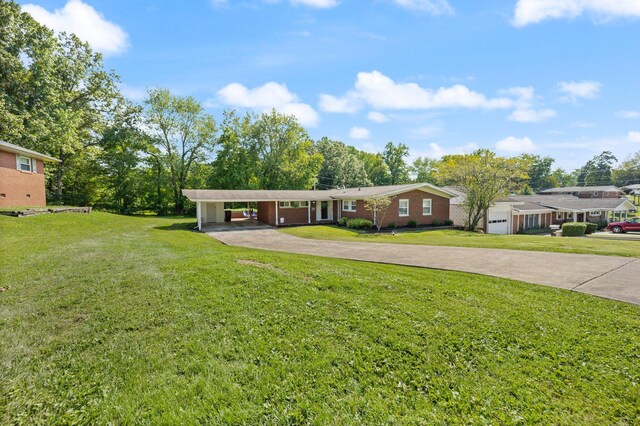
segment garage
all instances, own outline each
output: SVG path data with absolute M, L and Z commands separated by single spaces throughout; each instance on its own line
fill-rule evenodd
M 488 213 L 487 222 L 487 233 L 492 234 L 509 234 L 509 219 L 510 211 L 504 210 L 498 210 L 490 209 Z

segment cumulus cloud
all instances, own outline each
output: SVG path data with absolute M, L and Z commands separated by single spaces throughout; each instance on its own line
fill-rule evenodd
M 338 5 L 338 0 L 290 0 L 292 4 L 306 6 L 316 8 L 330 8 L 334 7 Z
M 389 118 L 384 114 L 380 112 L 376 111 L 372 111 L 368 113 L 367 117 L 368 119 L 377 123 L 383 123 L 389 121 Z
M 22 10 L 28 13 L 37 21 L 55 31 L 60 32 L 74 33 L 82 40 L 88 42 L 92 48 L 106 56 L 122 53 L 128 49 L 128 34 L 118 25 L 107 20 L 104 16 L 89 5 L 84 3 L 80 0 L 69 0 L 62 9 L 57 9 L 51 12 L 38 5 L 32 4 L 26 4 L 22 6 Z
M 572 81 L 567 82 L 559 82 L 557 87 L 560 92 L 564 94 L 562 99 L 566 101 L 575 102 L 582 98 L 587 99 L 594 98 L 598 95 L 601 85 L 599 82 L 593 81 L 582 81 L 578 82 Z
M 627 135 L 627 140 L 630 142 L 636 143 L 640 143 L 640 132 L 636 131 L 629 131 Z
M 326 112 L 339 113 L 352 113 L 358 111 L 361 107 L 359 102 L 354 97 L 350 96 L 336 97 L 331 95 L 325 94 L 321 94 L 319 104 L 320 109 Z
M 514 111 L 509 115 L 508 119 L 512 121 L 527 123 L 534 123 L 544 121 L 548 119 L 556 116 L 556 112 L 551 109 L 543 109 L 539 110 L 529 109 L 519 109 Z
M 484 95 L 459 84 L 434 90 L 422 87 L 415 83 L 397 83 L 390 78 L 378 71 L 358 72 L 354 88 L 341 97 L 326 95 L 321 99 L 321 108 L 333 107 L 334 112 L 338 112 L 340 105 L 350 112 L 360 109 L 365 104 L 377 110 L 410 110 L 456 108 L 484 109 L 508 108 L 513 106 L 513 100 L 504 97 L 496 98 L 488 98 Z
M 640 112 L 638 111 L 620 111 L 615 114 L 619 117 L 627 119 L 633 119 L 640 118 Z
M 239 83 L 232 83 L 222 88 L 217 92 L 218 98 L 224 104 L 237 107 L 267 111 L 274 108 L 280 112 L 296 116 L 301 124 L 305 126 L 317 126 L 319 119 L 318 114 L 310 105 L 300 102 L 296 94 L 289 91 L 286 85 L 273 82 L 269 82 L 261 86 L 250 89 Z
M 393 0 L 395 4 L 406 9 L 415 11 L 426 12 L 435 15 L 453 14 L 454 10 L 446 0 Z
M 584 14 L 591 14 L 600 18 L 609 19 L 621 17 L 636 18 L 640 18 L 640 3 L 636 0 L 518 0 L 513 18 L 511 22 L 514 26 L 521 27 L 532 24 L 535 24 L 548 19 L 558 19 L 567 18 L 572 19 Z
M 356 127 L 358 126 L 350 128 L 349 137 L 352 139 L 361 140 L 370 138 L 370 132 L 368 129 L 361 127 Z
M 501 140 L 496 143 L 496 150 L 512 153 L 518 153 L 531 152 L 536 150 L 537 148 L 533 141 L 528 137 L 517 138 L 517 137 L 510 136 Z

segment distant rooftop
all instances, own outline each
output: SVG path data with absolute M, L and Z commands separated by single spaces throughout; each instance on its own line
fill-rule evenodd
M 609 185 L 607 186 L 573 186 L 553 188 L 543 190 L 538 192 L 541 194 L 566 193 L 581 192 L 620 192 L 620 190 L 617 186 Z

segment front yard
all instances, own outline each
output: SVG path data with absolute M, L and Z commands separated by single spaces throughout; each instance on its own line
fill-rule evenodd
M 453 230 L 413 230 L 407 229 L 397 230 L 395 235 L 388 233 L 379 234 L 362 232 L 342 227 L 332 226 L 308 226 L 302 227 L 281 228 L 281 232 L 305 238 L 329 240 L 427 245 L 440 246 L 450 246 L 540 251 L 636 257 L 640 257 L 640 243 L 636 241 L 606 240 L 589 237 L 556 237 L 532 235 L 500 235 L 484 234 Z
M 193 219 L 120 216 L 95 212 L 15 218 L 0 216 L 0 288 L 0 420 L 2 424 L 446 424 L 631 424 L 640 422 L 640 307 L 571 292 L 479 275 L 347 261 L 224 246 L 204 234 L 192 232 Z

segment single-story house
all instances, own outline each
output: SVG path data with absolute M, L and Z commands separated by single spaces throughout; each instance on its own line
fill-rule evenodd
M 630 184 L 632 185 L 627 185 L 620 188 L 622 190 L 626 193 L 636 195 L 640 194 L 640 184 Z
M 419 225 L 426 225 L 436 221 L 441 223 L 449 219 L 449 199 L 456 195 L 451 192 L 427 183 L 338 189 L 332 190 L 183 190 L 183 195 L 196 204 L 197 220 L 199 229 L 210 223 L 219 223 L 225 220 L 224 203 L 257 203 L 257 221 L 274 226 L 332 223 L 337 222 L 341 217 L 373 219 L 371 212 L 365 209 L 365 200 L 369 198 L 390 197 L 392 201 L 383 220 L 382 226 L 388 226 L 393 222 L 397 226 L 406 226 L 412 219 Z
M 544 195 L 572 195 L 581 198 L 619 198 L 622 194 L 622 190 L 615 186 L 609 185 L 607 186 L 581 186 L 564 187 L 552 188 L 539 191 L 539 194 Z
M 487 233 L 500 234 L 509 234 L 516 233 L 533 228 L 543 228 L 569 221 L 576 222 L 592 222 L 609 221 L 628 217 L 628 213 L 636 210 L 635 206 L 626 198 L 596 198 L 586 199 L 571 195 L 522 195 L 520 196 L 511 196 L 497 202 L 487 211 L 485 227 Z
M 44 162 L 59 162 L 58 159 L 0 140 L 0 207 L 42 207 L 46 206 Z

